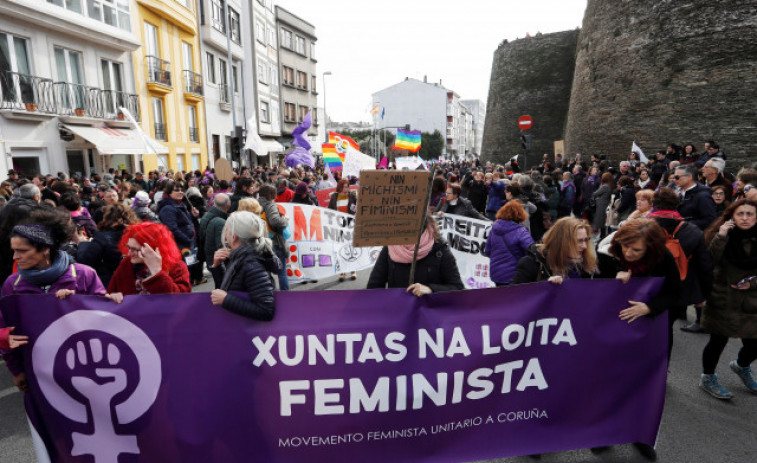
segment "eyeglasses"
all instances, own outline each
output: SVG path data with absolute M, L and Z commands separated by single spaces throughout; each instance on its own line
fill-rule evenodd
M 587 244 L 592 240 L 589 238 L 584 238 L 582 239 L 577 239 L 577 242 L 580 244 Z
M 679 175 L 673 175 L 671 178 L 675 179 L 673 180 L 678 180 L 682 177 L 689 176 L 691 176 L 691 174 L 683 174 Z
M 127 246 L 128 253 L 138 254 L 141 250 L 141 248 L 138 248 Z
M 712 193 L 713 196 L 725 196 L 725 193 L 721 191 L 717 191 Z
M 752 185 L 748 185 L 744 187 L 744 191 L 745 193 L 750 191 L 750 190 L 754 188 Z

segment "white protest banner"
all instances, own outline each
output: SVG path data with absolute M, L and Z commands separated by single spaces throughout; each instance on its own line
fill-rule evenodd
M 353 247 L 352 240 L 355 223 L 355 216 L 325 208 L 291 203 L 279 203 L 289 221 L 285 234 L 290 255 L 286 262 L 289 281 L 299 281 L 311 279 L 320 279 L 338 274 L 361 270 L 373 266 L 382 247 Z
M 396 168 L 398 171 L 407 170 L 416 170 L 420 166 L 424 166 L 423 160 L 418 156 L 407 156 L 405 157 L 396 157 L 395 160 Z
M 360 177 L 360 170 L 374 170 L 376 167 L 376 162 L 374 158 L 354 149 L 350 145 L 346 152 L 343 164 L 343 177 L 353 176 Z
M 461 278 L 466 288 L 470 289 L 495 287 L 495 284 L 491 281 L 489 267 L 490 259 L 484 255 L 485 244 L 491 229 L 491 222 L 449 214 L 440 217 L 436 216 L 442 235 L 449 245 L 456 260 Z

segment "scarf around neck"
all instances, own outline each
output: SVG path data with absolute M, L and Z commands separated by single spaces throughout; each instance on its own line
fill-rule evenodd
M 757 267 L 757 241 L 754 240 L 757 238 L 757 225 L 747 230 L 742 230 L 735 226 L 729 233 L 724 252 L 724 258 L 738 268 L 744 270 L 750 270 L 754 271 Z M 749 249 L 745 248 L 744 241 L 751 240 Z
M 19 269 L 19 273 L 24 280 L 29 283 L 36 286 L 50 286 L 61 277 L 72 263 L 72 259 L 67 253 L 59 251 L 57 252 L 57 256 L 50 267 L 45 269 L 33 269 L 25 270 Z
M 392 245 L 388 246 L 389 258 L 396 263 L 412 263 L 415 246 L 416 245 L 412 244 L 410 245 Z M 430 229 L 426 229 L 421 238 L 418 251 L 417 259 L 420 260 L 427 256 L 431 250 L 434 244 L 434 236 Z

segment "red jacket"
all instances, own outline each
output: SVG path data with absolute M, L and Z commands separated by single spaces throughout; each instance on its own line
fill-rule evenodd
M 145 288 L 150 294 L 191 293 L 191 287 L 188 268 L 184 262 L 180 261 L 168 274 L 163 270 L 156 275 L 142 282 Z M 126 295 L 134 295 L 137 291 L 133 266 L 128 258 L 123 258 L 113 275 L 108 287 L 108 293 L 120 292 Z
M 287 188 L 280 194 L 275 198 L 275 202 L 283 203 L 284 202 L 291 202 L 294 197 L 294 192 L 290 189 Z

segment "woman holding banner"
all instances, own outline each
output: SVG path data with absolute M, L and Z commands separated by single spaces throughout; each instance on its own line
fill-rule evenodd
M 238 211 L 229 215 L 223 230 L 222 240 L 225 247 L 217 251 L 214 257 L 214 267 L 223 264 L 225 268 L 224 276 L 220 288 L 213 290 L 211 294 L 212 303 L 238 315 L 257 320 L 270 321 L 274 315 L 274 283 L 271 273 L 278 273 L 282 264 L 274 253 L 272 240 L 267 236 L 267 226 L 263 219 L 250 212 Z M 229 292 L 247 292 L 248 298 L 244 299 Z
M 492 281 L 498 286 L 504 286 L 510 283 L 514 275 L 518 262 L 525 254 L 527 250 L 534 242 L 528 230 L 519 224 L 527 219 L 527 213 L 519 201 L 508 201 L 495 215 L 496 220 L 487 239 L 484 254 L 490 258 L 490 273 Z
M 108 297 L 118 303 L 122 301 L 124 295 L 147 294 L 190 293 L 191 289 L 189 272 L 174 242 L 171 231 L 164 225 L 151 222 L 145 222 L 131 225 L 124 231 L 119 246 L 124 257 L 115 271 L 108 287 Z
M 409 286 L 411 265 L 413 260 L 415 245 L 398 245 L 384 246 L 380 253 L 369 278 L 367 289 L 388 288 L 407 288 L 406 291 L 418 296 L 432 293 L 465 289 L 459 274 L 455 259 L 449 247 L 442 237 L 436 221 L 430 214 L 426 216 L 426 228 L 421 237 L 417 257 L 414 280 Z
M 18 266 L 18 272 L 11 274 L 4 283 L 0 292 L 0 297 L 22 294 L 54 294 L 62 300 L 72 294 L 104 295 L 106 291 L 94 269 L 82 264 L 74 263 L 70 255 L 61 250 L 61 246 L 69 242 L 75 231 L 68 215 L 58 210 L 39 209 L 31 212 L 29 219 L 23 223 L 13 227 L 10 240 L 14 259 Z M 23 360 L 17 349 L 4 354 L 6 365 L 13 376 L 14 385 L 23 392 L 28 392 L 29 388 L 23 366 Z M 35 429 L 30 425 L 37 461 L 44 462 L 50 461 L 44 444 Z M 18 344 L 18 336 L 13 337 L 11 347 Z M 26 412 L 36 421 L 33 409 Z
M 544 235 L 542 244 L 530 247 L 524 256 L 518 262 L 511 284 L 527 283 L 546 280 L 555 284 L 562 284 L 566 278 L 592 278 L 597 272 L 597 258 L 591 243 L 591 228 L 585 221 L 570 217 L 565 217 L 558 220 Z

